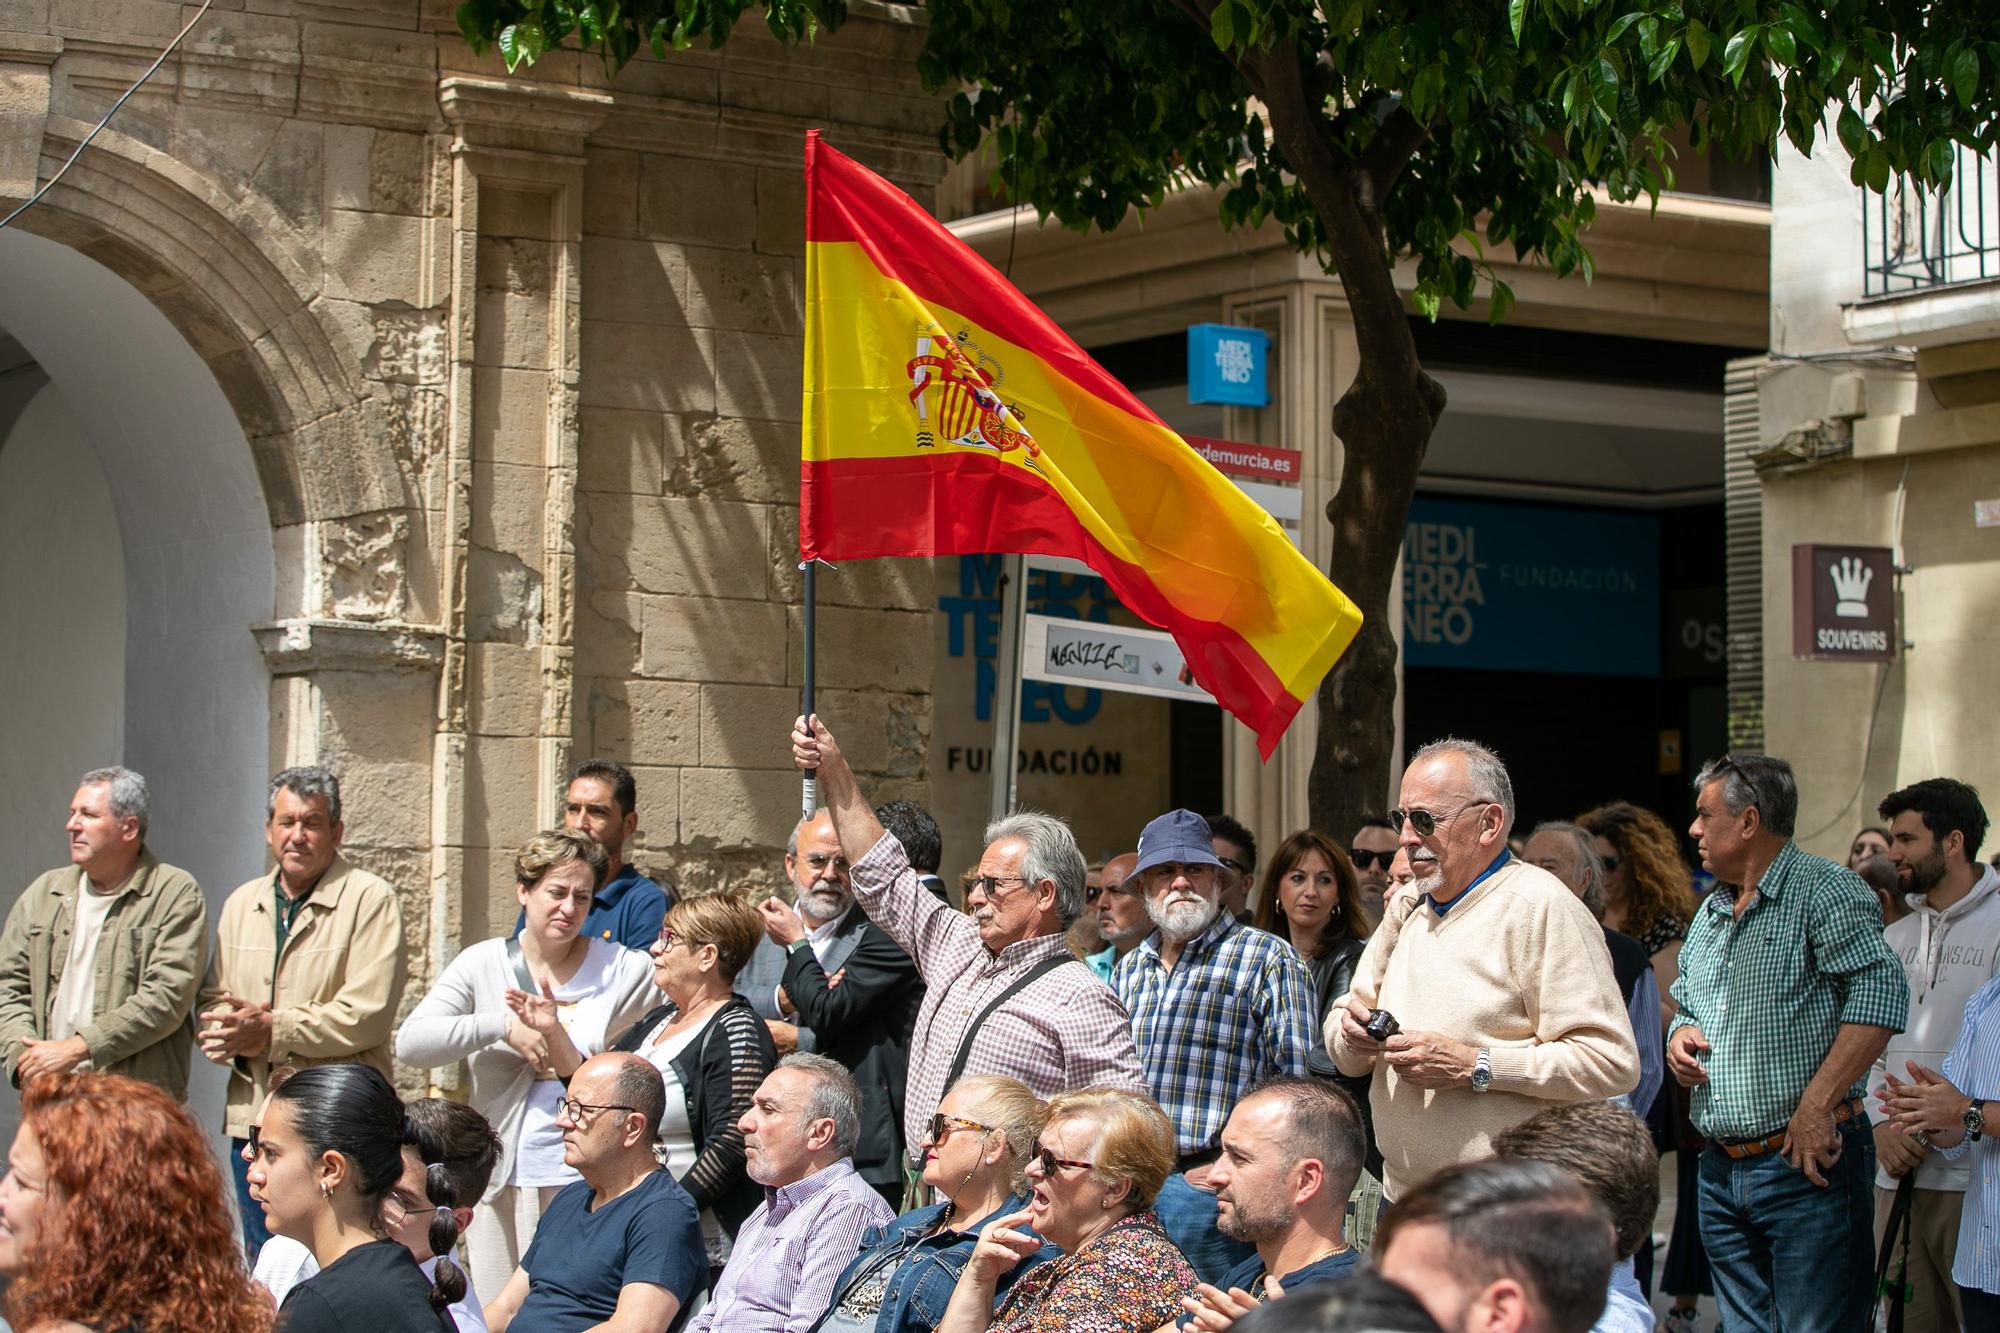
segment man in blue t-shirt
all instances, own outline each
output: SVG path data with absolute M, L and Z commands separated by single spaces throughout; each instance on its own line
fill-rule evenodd
M 630 949 L 649 950 L 656 941 L 665 915 L 675 896 L 624 859 L 625 846 L 638 828 L 636 779 L 624 765 L 605 759 L 590 759 L 576 766 L 562 800 L 563 827 L 588 834 L 604 847 L 613 870 L 605 882 L 597 887 L 581 932 L 583 937 L 615 940 Z M 517 917 L 515 934 L 525 927 L 525 913 Z
M 1360 1173 L 1366 1142 L 1359 1114 L 1350 1097 L 1329 1082 L 1282 1075 L 1259 1083 L 1234 1106 L 1220 1136 L 1221 1155 L 1209 1170 L 1209 1185 L 1216 1190 L 1217 1228 L 1227 1237 L 1254 1245 L 1256 1253 L 1229 1271 L 1217 1287 L 1200 1283 L 1179 1326 L 1219 1330 L 1264 1301 L 1269 1291 L 1290 1292 L 1347 1276 L 1357 1268 L 1358 1256 L 1345 1237 L 1346 1206 Z
M 563 1189 L 543 1213 L 526 1254 L 502 1293 L 485 1308 L 490 1333 L 575 1333 L 616 1320 L 618 1327 L 666 1330 L 708 1282 L 708 1262 L 695 1203 L 656 1160 L 653 1150 L 666 1100 L 660 1072 L 638 1055 L 605 1052 L 584 1062 L 572 1077 L 555 1123 L 563 1130 L 564 1160 L 584 1177 Z

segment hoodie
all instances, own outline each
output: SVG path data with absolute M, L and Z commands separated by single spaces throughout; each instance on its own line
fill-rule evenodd
M 1990 865 L 1979 864 L 1980 875 L 1965 898 L 1940 912 L 1919 895 L 1906 895 L 1914 913 L 1886 928 L 1885 939 L 1904 967 L 1910 994 L 1909 1017 L 1904 1031 L 1892 1036 L 1869 1076 L 1869 1111 L 1879 1119 L 1876 1097 L 1890 1071 L 1907 1082 L 1906 1060 L 1938 1070 L 1960 1034 L 1966 1003 L 1987 982 L 2000 974 L 2000 872 Z M 1916 1184 L 1919 1189 L 1963 1192 L 1967 1188 L 1969 1160 L 1949 1161 L 1933 1152 L 1917 1168 Z M 1878 1167 L 1877 1185 L 1892 1190 L 1898 1183 Z

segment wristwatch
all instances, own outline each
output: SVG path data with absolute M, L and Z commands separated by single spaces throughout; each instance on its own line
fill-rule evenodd
M 1471 1086 L 1474 1091 L 1482 1093 L 1488 1090 L 1491 1084 L 1493 1075 L 1489 1050 L 1482 1048 L 1477 1051 L 1474 1068 L 1470 1078 Z
M 1981 1102 L 1974 1099 L 1963 1114 L 1962 1121 L 1969 1141 L 1977 1142 L 1982 1138 L 1985 1125 Z
M 784 947 L 787 955 L 796 954 L 801 948 L 811 948 L 810 940 L 804 937 L 799 937 Z

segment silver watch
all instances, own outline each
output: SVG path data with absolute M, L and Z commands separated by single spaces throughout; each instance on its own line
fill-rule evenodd
M 1482 1048 L 1477 1051 L 1474 1068 L 1470 1078 L 1471 1086 L 1474 1091 L 1483 1093 L 1489 1089 L 1493 1076 L 1489 1049 Z

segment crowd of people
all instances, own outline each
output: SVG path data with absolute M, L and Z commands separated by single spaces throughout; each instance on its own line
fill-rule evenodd
M 510 933 L 463 948 L 401 1019 L 409 965 L 396 890 L 344 859 L 340 783 L 324 768 L 288 768 L 272 781 L 265 831 L 275 867 L 228 896 L 213 936 L 196 882 L 147 850 L 147 785 L 122 767 L 86 773 L 69 810 L 71 862 L 28 885 L 0 933 L 0 1049 L 23 1106 L 0 1195 L 4 1315 L 20 1333 L 319 1330 L 666 1333 L 1151 1333 L 1326 1329 L 1648 1333 L 1662 1291 L 1669 1333 L 1693 1333 L 1709 1295 L 1725 1330 L 1864 1330 L 1885 1306 L 1907 1331 L 2000 1329 L 2000 872 L 1978 859 L 1988 820 L 1972 787 L 1939 777 L 1887 794 L 1843 867 L 1796 845 L 1796 777 L 1777 757 L 1729 754 L 1695 779 L 1695 871 L 1665 820 L 1624 801 L 1522 831 L 1508 769 L 1483 745 L 1447 738 L 1413 754 L 1392 809 L 1338 838 L 1310 829 L 1288 836 L 1261 867 L 1253 833 L 1228 816 L 1168 810 L 1095 866 L 1059 817 L 1022 811 L 993 823 L 952 904 L 936 822 L 907 800 L 873 807 L 820 718 L 799 718 L 790 744 L 826 802 L 787 841 L 788 899 L 741 890 L 680 897 L 625 859 L 640 817 L 633 775 L 608 760 L 581 764 L 563 796 L 564 826 L 531 836 L 513 857 L 519 915 Z M 194 1051 L 228 1069 L 226 1170 L 184 1102 Z M 1676 1152 L 1677 1205 L 1663 1256 L 1654 1252 L 1663 1153 Z M 404 1099 L 391 1057 L 455 1095 Z

